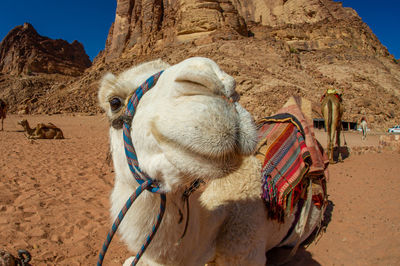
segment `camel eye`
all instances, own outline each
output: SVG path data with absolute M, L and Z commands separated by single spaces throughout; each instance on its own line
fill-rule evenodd
M 120 98 L 115 97 L 113 98 L 109 101 L 110 106 L 112 111 L 114 112 L 118 111 L 121 107 L 122 103 Z

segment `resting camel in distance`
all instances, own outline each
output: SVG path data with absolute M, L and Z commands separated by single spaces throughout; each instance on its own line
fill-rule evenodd
M 325 121 L 325 127 L 327 134 L 327 152 L 329 159 L 330 163 L 335 163 L 333 156 L 333 152 L 335 137 L 336 135 L 336 144 L 339 150 L 338 157 L 338 161 L 342 161 L 342 157 L 340 151 L 340 134 L 342 126 L 341 122 L 344 109 L 342 102 L 341 96 L 337 92 L 335 89 L 328 89 L 321 102 L 321 111 Z
M 261 162 L 253 155 L 257 145 L 257 130 L 252 117 L 235 99 L 235 80 L 220 69 L 214 61 L 206 58 L 193 57 L 171 66 L 160 60 L 151 61 L 129 69 L 117 76 L 108 73 L 102 79 L 98 95 L 99 103 L 110 120 L 110 144 L 115 172 L 115 183 L 111 196 L 111 214 L 113 222 L 127 200 L 139 185 L 132 175 L 125 155 L 122 122 L 127 119 L 122 115 L 128 98 L 150 76 L 164 70 L 151 90 L 145 93 L 138 104 L 132 121 L 130 131 L 141 171 L 156 181 L 162 193 L 166 195 L 167 202 L 163 219 L 152 241 L 140 259 L 139 265 L 206 265 L 242 265 L 265 266 L 267 261 L 266 251 L 279 246 L 294 246 L 308 237 L 320 223 L 324 210 L 312 205 L 305 209 L 295 205 L 292 213 L 286 215 L 283 222 L 269 219 L 265 203 L 261 196 Z M 133 204 L 119 226 L 119 233 L 131 252 L 139 252 L 156 218 L 160 202 L 159 195 L 146 190 Z M 305 213 L 303 232 L 289 232 L 294 224 L 296 209 Z M 195 180 L 200 180 L 201 186 L 189 196 L 187 209 L 182 195 Z M 134 258 L 130 257 L 123 265 L 130 265 Z
M 18 124 L 22 126 L 27 134 L 28 139 L 64 139 L 63 133 L 61 129 L 51 123 L 46 124 L 42 123 L 38 123 L 35 128 L 30 128 L 28 121 L 25 119 L 18 121 Z
M 1 131 L 3 131 L 3 122 L 6 117 L 7 109 L 7 105 L 1 98 L 0 100 L 0 110 L 1 126 Z

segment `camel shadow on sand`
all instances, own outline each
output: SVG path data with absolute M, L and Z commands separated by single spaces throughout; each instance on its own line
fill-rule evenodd
M 311 253 L 307 251 L 304 247 L 299 247 L 295 255 L 289 258 L 292 248 L 286 247 L 281 247 L 279 248 L 275 248 L 271 250 L 267 253 L 268 261 L 266 266 L 321 266 L 321 264 L 312 258 Z
M 321 226 L 321 235 L 318 235 L 317 230 L 307 239 L 302 243 L 293 257 L 289 257 L 292 250 L 292 247 L 283 247 L 275 248 L 271 250 L 267 253 L 268 261 L 267 266 L 321 266 L 321 264 L 312 258 L 311 253 L 306 250 L 306 247 L 311 244 L 313 240 L 318 242 L 318 238 L 322 237 L 332 219 L 332 214 L 334 207 L 334 203 L 328 199 L 328 204 L 325 211 L 324 215 L 324 219 Z M 313 245 L 317 244 L 314 241 Z
M 333 152 L 333 160 L 336 162 L 338 162 L 339 154 L 341 155 L 342 159 L 343 160 L 347 159 L 350 155 L 350 151 L 348 146 L 341 146 L 340 148 L 338 147 L 334 147 Z
M 21 129 L 18 129 L 14 130 L 5 130 L 2 132 L 13 132 L 20 133 L 24 133 L 25 137 L 27 137 L 26 132 L 25 134 L 25 130 Z M 67 140 L 71 138 L 64 137 L 63 139 L 59 139 L 62 140 Z M 39 139 L 42 140 L 47 140 L 45 139 Z M 55 139 L 51 139 L 49 140 L 53 140 Z M 38 139 L 33 139 L 36 140 Z

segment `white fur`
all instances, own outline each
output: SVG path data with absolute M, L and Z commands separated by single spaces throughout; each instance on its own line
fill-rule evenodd
M 116 76 L 111 73 L 107 73 L 102 79 L 100 85 L 98 96 L 100 106 L 105 110 L 109 118 L 111 119 L 115 118 L 116 114 L 111 112 L 109 105 L 109 101 L 111 98 L 116 96 L 124 100 L 137 88 L 148 78 L 152 75 L 168 67 L 168 64 L 160 60 L 154 60 L 156 61 L 147 62 L 139 65 L 134 68 L 129 69 L 120 74 L 121 75 Z
M 148 77 L 161 69 L 165 69 L 154 88 L 145 94 L 139 104 L 132 125 L 132 137 L 141 169 L 158 182 L 167 196 L 167 205 L 163 221 L 156 235 L 140 261 L 139 265 L 202 265 L 213 260 L 218 265 L 266 265 L 266 251 L 278 245 L 286 234 L 294 218 L 291 214 L 283 225 L 267 219 L 264 201 L 260 197 L 261 189 L 260 164 L 256 158 L 250 155 L 255 150 L 257 132 L 250 114 L 237 102 L 232 102 L 235 95 L 235 83 L 232 77 L 223 72 L 213 60 L 203 58 L 190 58 L 170 67 L 161 61 L 148 62 L 147 67 L 134 67 L 121 74 L 118 78 L 108 75 L 103 78 L 99 94 L 100 103 L 110 118 L 114 116 L 107 104 L 109 99 L 113 94 L 128 95 Z M 159 206 L 159 195 L 145 191 L 135 202 L 120 225 L 119 232 L 131 251 L 137 253 L 155 221 Z M 125 157 L 121 130 L 110 127 L 111 147 L 116 176 L 114 189 L 111 196 L 111 215 L 115 218 L 127 199 L 138 186 L 131 174 Z M 180 240 L 187 216 L 181 192 L 198 177 L 207 183 L 190 196 L 190 214 L 188 230 L 184 238 Z M 318 221 L 311 219 L 307 234 L 311 233 Z M 179 212 L 183 213 L 183 222 L 179 223 Z M 317 212 L 313 217 L 321 214 Z
M 363 119 L 361 123 L 362 133 L 362 140 L 365 140 L 367 135 L 367 122 L 364 120 Z

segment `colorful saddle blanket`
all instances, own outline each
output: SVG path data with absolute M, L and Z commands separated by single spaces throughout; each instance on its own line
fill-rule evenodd
M 305 188 L 303 188 L 305 176 L 316 179 L 327 178 L 327 159 L 322 150 L 314 135 L 312 123 L 307 120 L 301 110 L 300 105 L 293 97 L 276 115 L 264 118 L 258 121 L 258 137 L 259 143 L 256 155 L 263 164 L 262 169 L 262 196 L 266 203 L 269 217 L 278 221 L 283 222 L 285 216 L 293 210 L 293 207 L 301 197 L 304 197 Z M 324 197 L 325 192 L 321 193 Z

